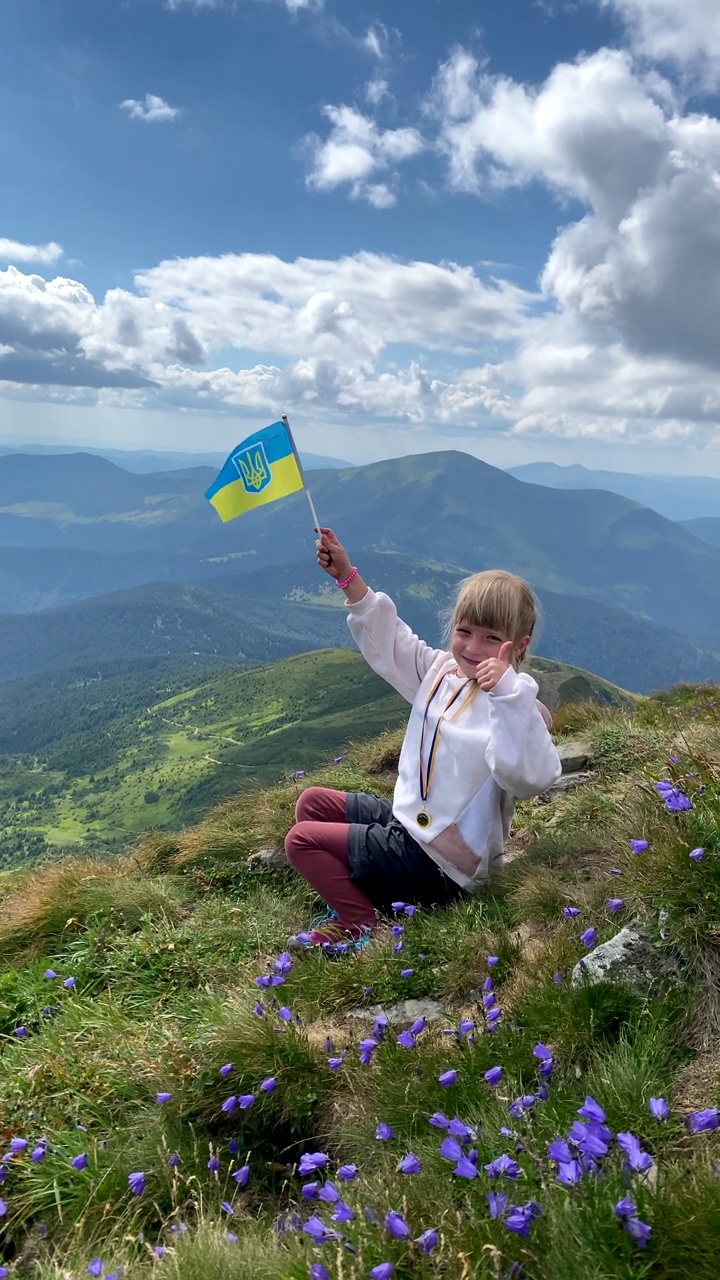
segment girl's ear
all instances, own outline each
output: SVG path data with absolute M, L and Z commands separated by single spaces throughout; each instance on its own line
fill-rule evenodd
M 532 637 L 531 635 L 526 635 L 517 643 L 515 651 L 515 662 L 518 664 L 522 663 L 526 656 Z

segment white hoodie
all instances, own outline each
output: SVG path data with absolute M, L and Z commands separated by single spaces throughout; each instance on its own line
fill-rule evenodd
M 370 666 L 412 705 L 402 749 L 393 801 L 393 814 L 450 879 L 471 891 L 485 882 L 508 837 L 515 798 L 525 799 L 545 791 L 561 776 L 561 762 L 537 704 L 538 685 L 530 675 L 509 668 L 491 692 L 462 693 L 444 718 L 425 807 L 421 798 L 419 768 L 422 724 L 427 698 L 438 675 L 445 676 L 427 714 L 423 763 L 425 767 L 435 727 L 451 696 L 465 681 L 450 653 L 433 648 L 418 638 L 398 616 L 394 603 L 386 594 L 369 590 L 360 602 L 348 606 L 348 625 L 359 648 Z M 420 827 L 416 817 L 424 806 L 431 819 L 429 826 Z

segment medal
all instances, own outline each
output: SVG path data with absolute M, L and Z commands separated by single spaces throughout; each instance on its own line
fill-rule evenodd
M 442 723 L 445 715 L 463 691 L 473 682 L 469 679 L 453 693 L 440 715 L 433 734 L 426 767 L 424 763 L 424 745 L 429 709 L 445 677 L 441 675 L 435 683 L 427 698 L 423 715 L 419 751 L 419 789 L 423 806 L 416 816 L 416 822 L 421 829 L 427 829 L 431 824 L 432 819 L 425 806 L 436 755 Z

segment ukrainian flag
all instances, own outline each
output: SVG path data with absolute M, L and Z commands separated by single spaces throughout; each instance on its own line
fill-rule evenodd
M 278 421 L 248 437 L 237 446 L 229 456 L 217 478 L 206 492 L 205 496 L 215 508 L 224 523 L 246 512 L 302 489 L 304 481 L 300 463 L 288 428 L 284 422 Z

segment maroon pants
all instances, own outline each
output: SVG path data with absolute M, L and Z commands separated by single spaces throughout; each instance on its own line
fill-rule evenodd
M 375 924 L 376 911 L 369 899 L 352 881 L 349 852 L 348 824 L 345 820 L 346 793 L 329 788 L 309 787 L 300 795 L 295 808 L 295 823 L 285 838 L 285 851 L 289 862 L 336 912 L 342 925 L 346 927 L 359 927 Z

